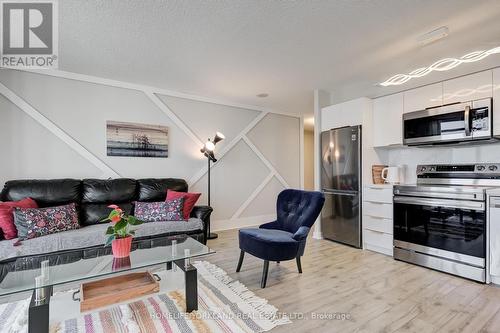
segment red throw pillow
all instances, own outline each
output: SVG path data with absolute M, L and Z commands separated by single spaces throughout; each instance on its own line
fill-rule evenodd
M 26 198 L 19 201 L 7 202 L 0 202 L 0 229 L 2 229 L 4 236 L 6 240 L 17 238 L 18 234 L 14 222 L 14 208 L 38 208 L 37 202 L 30 198 Z
M 189 219 L 191 212 L 194 206 L 198 200 L 201 195 L 201 193 L 195 193 L 179 192 L 171 190 L 167 190 L 167 196 L 165 201 L 168 201 L 180 198 L 184 198 L 184 202 L 183 211 L 184 219 L 187 220 Z

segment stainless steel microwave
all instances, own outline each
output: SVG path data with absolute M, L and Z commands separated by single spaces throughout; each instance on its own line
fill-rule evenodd
M 492 98 L 487 98 L 468 102 L 451 104 L 438 107 L 428 108 L 424 110 L 407 113 L 403 115 L 403 143 L 410 146 L 421 145 L 453 143 L 468 141 L 492 139 Z

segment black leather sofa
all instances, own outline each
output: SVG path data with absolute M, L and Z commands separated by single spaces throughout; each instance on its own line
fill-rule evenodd
M 133 214 L 133 201 L 153 202 L 165 200 L 167 189 L 178 191 L 187 192 L 188 186 L 185 180 L 171 178 L 153 179 L 136 179 L 121 178 L 108 180 L 92 179 L 77 180 L 73 179 L 36 180 L 14 180 L 6 182 L 0 196 L 0 201 L 16 201 L 28 197 L 34 199 L 40 207 L 46 207 L 62 205 L 76 202 L 81 228 L 77 230 L 67 231 L 59 234 L 72 233 L 73 239 L 78 236 L 79 231 L 84 236 L 86 228 L 100 228 L 100 221 L 109 214 L 108 204 L 117 204 L 129 214 Z M 72 248 L 54 252 L 31 253 L 27 255 L 19 256 L 0 257 L 0 281 L 7 271 L 14 269 L 29 269 L 39 267 L 39 261 L 35 258 L 47 255 L 51 261 L 64 262 L 72 262 L 84 257 L 90 257 L 110 251 L 110 248 L 104 248 L 102 244 L 93 246 Z M 186 231 L 177 229 L 173 232 L 163 228 L 159 233 L 136 237 L 135 240 L 140 240 L 141 246 L 152 246 L 166 236 L 185 234 L 205 244 L 207 237 L 207 228 L 212 210 L 209 206 L 195 206 L 191 214 L 194 220 L 198 219 L 202 221 L 197 228 Z M 12 241 L 1 240 L 0 243 L 9 242 L 4 248 L 10 249 Z M 69 255 L 67 250 L 81 250 L 81 254 L 74 251 Z M 177 226 L 182 226 L 182 222 L 175 222 Z M 57 233 L 57 237 L 63 237 Z M 50 237 L 51 235 L 39 238 Z

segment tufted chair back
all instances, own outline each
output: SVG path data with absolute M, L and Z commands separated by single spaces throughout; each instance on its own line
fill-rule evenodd
M 290 189 L 285 189 L 279 195 L 277 201 L 277 223 L 280 229 L 294 234 L 301 226 L 311 228 L 321 211 L 325 199 L 323 193 L 319 192 Z

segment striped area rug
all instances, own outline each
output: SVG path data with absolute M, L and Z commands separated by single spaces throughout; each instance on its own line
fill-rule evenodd
M 276 308 L 263 299 L 257 296 L 238 281 L 229 277 L 226 272 L 214 265 L 204 261 L 194 263 L 198 271 L 198 278 L 199 310 L 189 314 L 185 314 L 185 300 L 183 291 L 174 291 L 163 294 L 159 294 L 126 304 L 113 307 L 87 314 L 58 323 L 51 324 L 51 332 L 56 333 L 112 333 L 196 332 L 206 333 L 213 332 L 240 332 L 244 333 L 269 331 L 276 326 L 291 323 L 287 317 L 279 314 Z M 19 304 L 12 303 L 0 307 L 0 325 L 1 319 L 11 317 L 16 311 L 20 311 Z M 25 327 L 12 321 L 12 326 L 3 327 L 10 329 L 0 332 L 24 332 Z

